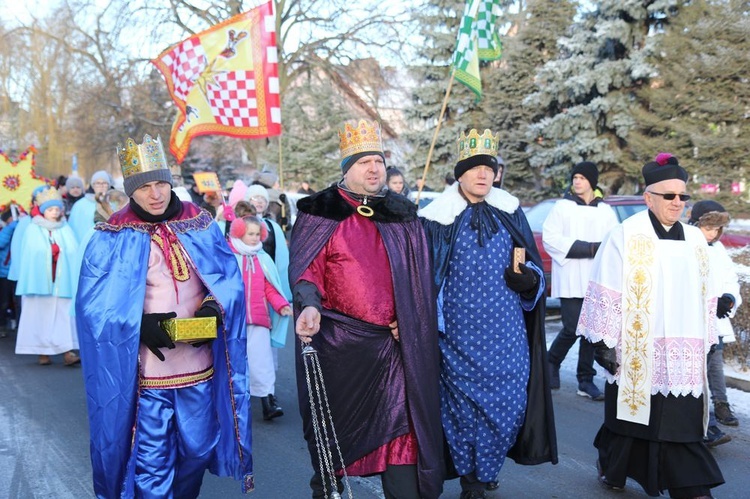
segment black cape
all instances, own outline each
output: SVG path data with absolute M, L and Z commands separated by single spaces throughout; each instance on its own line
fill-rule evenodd
M 531 361 L 529 381 L 527 389 L 528 396 L 525 421 L 512 448 L 506 454 L 518 464 L 533 465 L 549 462 L 557 465 L 558 459 L 553 407 L 550 387 L 545 332 L 545 302 L 543 297 L 532 311 L 524 313 Z M 444 224 L 437 221 L 422 218 L 431 251 L 435 271 L 434 288 L 435 297 L 442 286 L 450 265 L 451 252 L 458 234 L 457 222 L 462 215 L 458 215 L 452 224 Z M 532 233 L 522 209 L 518 207 L 512 214 L 492 206 L 487 207 L 499 219 L 503 226 L 510 234 L 515 246 L 526 248 L 527 261 L 531 261 L 541 269 L 542 263 Z

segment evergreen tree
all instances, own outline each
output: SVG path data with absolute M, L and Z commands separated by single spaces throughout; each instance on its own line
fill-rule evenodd
M 672 152 L 686 166 L 695 183 L 689 184 L 688 189 L 695 193 L 701 183 L 719 184 L 721 191 L 717 199 L 733 214 L 747 212 L 747 198 L 730 194 L 732 182 L 744 180 L 747 174 L 746 159 L 750 153 L 750 86 L 747 81 L 750 70 L 750 4 L 745 0 L 693 0 L 680 9 L 678 15 L 668 19 L 658 37 L 659 47 L 651 60 L 658 68 L 653 84 L 638 91 L 637 95 L 641 104 L 635 115 L 639 126 L 629 138 L 632 159 L 641 165 L 660 151 Z
M 540 175 L 549 179 L 552 191 L 558 193 L 568 184 L 570 168 L 579 161 L 588 160 L 598 164 L 602 173 L 599 180 L 609 193 L 635 193 L 643 162 L 633 160 L 628 153 L 628 134 L 636 125 L 633 115 L 635 92 L 649 81 L 655 69 L 646 61 L 654 42 L 648 35 L 651 28 L 676 2 L 672 0 L 646 0 L 640 1 L 604 0 L 597 3 L 594 10 L 584 14 L 569 36 L 560 40 L 562 58 L 548 62 L 537 74 L 538 91 L 527 100 L 528 104 L 546 109 L 548 114 L 530 128 L 532 144 L 531 166 L 538 169 Z
M 463 85 L 454 82 L 431 161 L 428 184 L 440 185 L 446 173 L 452 172 L 456 159 L 456 141 L 460 132 L 476 127 L 480 132 L 487 127 L 500 135 L 501 154 L 508 166 L 507 185 L 524 199 L 532 199 L 541 182 L 528 167 L 527 136 L 526 129 L 528 124 L 539 111 L 523 105 L 523 101 L 534 89 L 533 84 L 536 68 L 556 54 L 556 39 L 568 28 L 575 11 L 575 2 L 564 0 L 532 0 L 528 1 L 500 1 L 502 15 L 496 20 L 503 45 L 503 55 L 500 60 L 481 64 L 483 96 L 480 101 Z M 413 68 L 413 76 L 419 83 L 414 91 L 411 106 L 406 110 L 407 118 L 423 125 L 407 137 L 414 148 L 414 163 L 420 165 L 412 176 L 420 175 L 431 143 L 452 68 L 451 61 L 455 47 L 458 28 L 467 1 L 455 0 L 433 0 L 415 11 L 425 41 L 420 55 L 427 63 Z
M 420 27 L 420 35 L 424 40 L 419 55 L 425 63 L 412 67 L 412 76 L 417 83 L 413 92 L 411 105 L 406 109 L 406 119 L 417 123 L 416 130 L 404 136 L 414 149 L 409 164 L 418 166 L 406 170 L 411 178 L 421 177 L 431 144 L 450 77 L 451 63 L 460 22 L 466 2 L 462 0 L 430 0 L 415 9 L 414 16 Z M 460 131 L 471 127 L 463 122 L 465 112 L 473 107 L 474 95 L 460 83 L 453 86 L 433 152 L 426 184 L 433 186 L 441 185 L 446 173 L 452 172 L 456 157 L 456 140 Z
M 530 105 L 524 106 L 523 102 L 534 90 L 534 78 L 537 70 L 545 63 L 558 56 L 557 40 L 565 34 L 571 24 L 576 11 L 576 3 L 566 0 L 531 0 L 526 3 L 526 9 L 506 19 L 510 27 L 503 38 L 504 48 L 503 58 L 499 64 L 490 65 L 487 69 L 485 81 L 485 105 L 488 110 L 488 126 L 500 135 L 500 152 L 506 164 L 504 175 L 504 186 L 524 201 L 529 201 L 542 195 L 545 182 L 537 170 L 529 168 L 529 156 L 528 127 L 545 111 Z

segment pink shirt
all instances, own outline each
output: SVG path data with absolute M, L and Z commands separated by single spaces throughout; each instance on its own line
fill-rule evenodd
M 207 293 L 206 289 L 197 273 L 196 269 L 188 264 L 186 258 L 184 267 L 189 275 L 186 281 L 183 275 L 174 280 L 161 247 L 152 240 L 151 244 L 146 281 L 146 291 L 144 303 L 144 313 L 159 313 L 176 312 L 178 318 L 194 317 L 194 313 L 200 306 Z M 161 348 L 166 361 L 161 361 L 144 345 L 140 344 L 141 384 L 151 387 L 156 384 L 161 388 L 174 388 L 193 385 L 210 378 L 209 373 L 213 365 L 212 351 L 208 344 L 196 348 L 186 343 L 175 342 L 175 349 Z

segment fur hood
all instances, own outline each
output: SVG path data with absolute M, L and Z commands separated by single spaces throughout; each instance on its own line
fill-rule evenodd
M 311 196 L 300 199 L 297 204 L 298 211 L 320 217 L 337 221 L 342 221 L 355 213 L 355 208 L 343 198 L 337 186 L 332 186 Z M 371 219 L 375 222 L 396 223 L 408 222 L 416 219 L 416 205 L 400 195 L 387 190 L 385 196 L 369 198 L 368 204 L 373 208 L 374 214 Z
M 437 222 L 443 225 L 449 225 L 453 223 L 458 216 L 468 207 L 468 203 L 458 190 L 459 186 L 459 182 L 455 182 L 454 184 L 446 188 L 443 193 L 423 209 L 419 210 L 418 215 L 428 220 Z M 520 204 L 517 198 L 504 190 L 496 188 L 492 188 L 486 197 L 485 200 L 489 205 L 508 213 L 512 213 L 516 211 Z

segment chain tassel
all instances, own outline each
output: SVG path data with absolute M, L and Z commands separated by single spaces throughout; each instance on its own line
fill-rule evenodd
M 349 485 L 345 467 L 343 465 L 343 458 L 335 430 L 328 400 L 317 351 L 310 345 L 303 345 L 302 353 L 311 414 L 315 438 L 315 443 L 319 459 L 320 473 L 324 495 L 330 499 L 342 499 L 336 487 L 336 480 L 334 458 L 329 442 L 334 442 L 338 460 L 342 465 L 344 482 L 348 491 L 348 499 L 354 499 Z M 328 490 L 329 485 L 331 489 L 330 496 Z

